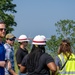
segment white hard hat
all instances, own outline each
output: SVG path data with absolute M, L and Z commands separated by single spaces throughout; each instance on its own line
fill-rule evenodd
M 29 41 L 26 35 L 20 35 L 18 39 L 18 43 L 19 42 Z
M 46 37 L 43 35 L 40 36 L 46 41 Z
M 39 35 L 38 35 L 34 37 L 32 44 L 41 45 L 46 45 L 46 43 L 44 39 L 45 38 L 43 38 Z

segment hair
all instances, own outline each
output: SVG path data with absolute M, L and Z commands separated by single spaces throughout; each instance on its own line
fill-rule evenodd
M 66 55 L 67 57 L 67 53 L 71 54 L 72 52 L 70 42 L 67 40 L 62 40 L 62 41 L 58 49 L 58 54 L 61 54 L 62 53 Z
M 38 67 L 39 61 L 40 56 L 44 53 L 45 53 L 45 47 L 42 45 L 33 45 L 31 52 L 30 51 L 29 57 L 27 61 L 27 63 L 29 66 L 28 67 L 28 71 L 31 72 L 32 72 Z
M 5 22 L 4 21 L 0 21 L 0 24 L 5 24 Z

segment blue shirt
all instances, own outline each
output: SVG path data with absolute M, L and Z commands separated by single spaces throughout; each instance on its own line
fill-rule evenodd
M 5 61 L 5 49 L 3 45 L 5 44 L 1 43 L 0 44 L 0 61 Z M 4 68 L 2 67 L 0 67 L 0 75 L 5 75 L 4 72 Z
M 14 49 L 12 48 L 13 47 L 8 44 L 6 42 L 4 45 L 6 51 L 5 55 L 5 59 L 8 60 L 10 60 L 12 69 L 14 70 Z M 8 69 L 6 66 L 5 70 L 5 74 L 9 74 Z

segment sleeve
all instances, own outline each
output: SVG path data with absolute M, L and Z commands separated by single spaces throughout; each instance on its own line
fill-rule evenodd
M 27 53 L 26 57 L 25 55 L 21 63 L 22 66 L 26 66 L 28 55 Z
M 22 60 L 22 55 L 20 51 L 18 49 L 16 53 L 16 58 L 17 64 L 21 64 Z
M 52 56 L 48 54 L 46 54 L 45 58 L 46 56 L 46 64 L 51 63 L 49 62 L 54 62 L 54 60 Z
M 5 56 L 5 60 L 9 60 L 10 58 L 10 47 L 9 49 L 7 45 L 4 45 L 6 51 Z
M 61 60 L 60 60 L 58 56 L 57 55 L 55 59 L 55 63 L 58 67 L 59 66 L 60 69 L 62 66 Z

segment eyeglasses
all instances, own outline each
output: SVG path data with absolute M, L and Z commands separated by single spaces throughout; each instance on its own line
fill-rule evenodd
M 0 28 L 1 33 L 3 30 L 6 31 L 6 28 Z
M 15 38 L 11 38 L 7 40 L 14 41 L 15 41 Z

